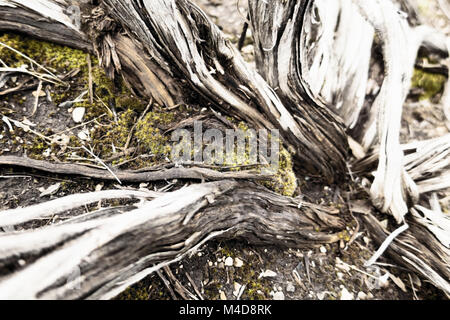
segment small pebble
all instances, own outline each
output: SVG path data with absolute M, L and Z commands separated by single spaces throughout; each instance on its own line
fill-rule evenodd
M 239 293 L 241 289 L 242 285 L 236 282 L 234 282 L 234 288 L 233 295 L 236 297 L 238 297 Z
M 225 266 L 229 267 L 233 266 L 234 260 L 233 262 L 233 258 L 229 257 L 228 256 L 225 260 Z
M 319 300 L 323 300 L 325 298 L 326 292 L 319 292 L 321 293 L 317 293 L 317 297 Z
M 80 131 L 77 135 L 80 140 L 85 141 L 89 141 L 90 139 L 88 130 L 87 132 L 83 130 L 84 131 Z
M 87 110 L 83 107 L 76 107 L 78 108 L 74 108 L 74 110 L 72 112 L 72 117 L 75 123 L 81 123 L 83 120 L 85 114 L 85 110 Z
M 242 260 L 238 258 L 235 258 L 234 261 L 234 267 L 239 268 L 241 268 L 243 265 L 244 264 Z
M 327 251 L 325 247 L 323 246 L 320 247 L 320 252 L 322 253 L 326 253 Z
M 277 275 L 278 274 L 271 270 L 267 270 L 263 272 L 259 275 L 259 278 L 265 277 L 263 278 L 272 277 L 276 277 Z
M 279 291 L 273 294 L 273 300 L 285 300 L 285 297 L 283 292 Z
M 354 300 L 354 295 L 351 293 L 344 287 L 341 292 L 340 296 L 340 300 Z
M 366 300 L 367 298 L 367 294 L 363 293 L 365 292 L 360 291 L 358 294 L 358 296 L 357 296 L 359 300 Z
M 288 283 L 286 289 L 286 291 L 291 293 L 295 292 L 295 287 L 292 283 Z

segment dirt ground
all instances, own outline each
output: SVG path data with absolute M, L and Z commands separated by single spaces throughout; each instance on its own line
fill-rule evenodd
M 345 202 L 336 196 L 342 191 L 335 186 L 324 186 L 307 177 L 301 186 L 307 200 L 320 204 L 334 203 L 338 205 L 346 222 L 348 236 L 339 243 L 312 248 L 298 249 L 253 246 L 236 239 L 232 241 L 213 241 L 205 245 L 194 255 L 170 267 L 172 276 L 167 271 L 151 275 L 119 295 L 116 299 L 173 299 L 171 292 L 178 282 L 192 294 L 198 298 L 219 300 L 274 299 L 284 300 L 305 299 L 358 299 L 362 300 L 383 299 L 395 300 L 408 299 L 443 299 L 443 295 L 429 284 L 385 259 L 380 259 L 381 264 L 367 269 L 364 264 L 373 254 L 376 249 L 363 225 L 349 212 Z M 96 118 L 88 125 L 79 126 L 73 119 L 73 108 L 62 107 L 43 95 L 35 112 L 35 89 L 21 92 L 7 99 L 0 96 L 0 115 L 28 124 L 29 128 L 10 131 L 6 120 L 0 123 L 0 155 L 19 155 L 42 154 L 44 159 L 61 161 L 61 154 L 50 145 L 36 146 L 43 141 L 36 138 L 35 132 L 59 136 L 63 133 L 70 137 L 82 137 L 87 131 L 92 132 L 107 124 Z M 118 187 L 117 183 L 102 183 L 88 179 L 60 176 L 0 167 L 0 210 L 33 204 L 70 194 Z M 411 101 L 406 108 L 404 122 L 409 131 L 407 136 L 420 138 L 437 136 L 448 132 L 440 106 L 428 101 Z M 245 1 L 229 0 L 195 0 L 229 36 L 235 43 L 240 35 L 246 14 Z M 68 94 L 69 98 L 75 98 L 83 91 L 75 82 Z M 252 46 L 248 44 L 243 50 L 250 62 Z M 59 184 L 53 193 L 42 196 L 49 188 Z M 150 189 L 163 187 L 163 184 L 145 186 Z M 75 150 L 76 158 L 88 156 Z M 356 233 L 354 241 L 348 246 L 349 238 Z M 52 223 L 58 221 L 58 216 L 53 219 L 42 223 Z M 442 193 L 439 197 L 448 199 L 448 193 Z M 121 186 L 139 188 L 137 184 Z M 183 297 L 176 291 L 176 298 Z M 166 287 L 164 280 L 171 284 Z M 190 110 L 194 115 L 198 110 Z

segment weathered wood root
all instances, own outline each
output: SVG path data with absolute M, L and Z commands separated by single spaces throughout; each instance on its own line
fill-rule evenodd
M 401 149 L 406 155 L 403 160 L 403 165 L 408 174 L 414 181 L 417 185 L 419 192 L 422 194 L 445 189 L 450 187 L 450 181 L 448 177 L 450 174 L 450 133 L 441 137 L 401 145 Z M 376 167 L 379 155 L 379 150 L 375 149 L 373 152 L 354 162 L 351 166 L 351 170 L 357 174 L 362 174 L 370 171 Z
M 450 298 L 450 250 L 442 245 L 437 239 L 430 235 L 428 230 L 412 218 L 408 218 L 407 222 L 410 228 L 403 233 L 389 245 L 386 254 L 394 261 L 398 264 L 416 272 L 433 283 L 436 287 L 440 289 Z M 370 233 L 377 243 L 380 244 L 385 240 L 388 235 L 379 222 L 372 214 L 367 214 L 362 216 Z
M 121 75 L 134 91 L 161 104 L 170 107 L 180 103 L 193 103 L 210 106 L 236 118 L 245 120 L 255 128 L 279 129 L 284 142 L 294 153 L 297 166 L 312 174 L 320 176 L 331 182 L 340 179 L 345 172 L 345 161 L 348 149 L 343 124 L 327 109 L 312 103 L 309 107 L 303 102 L 302 111 L 295 116 L 290 114 L 301 95 L 294 101 L 286 100 L 287 106 L 257 72 L 248 66 L 237 49 L 229 42 L 218 28 L 198 7 L 188 0 L 156 0 L 150 1 L 104 0 L 99 7 L 82 6 L 83 16 L 87 16 L 78 32 L 87 29 L 82 38 L 90 38 L 102 64 L 110 76 Z M 60 8 L 57 16 L 53 17 L 54 25 L 73 33 L 73 27 L 63 23 L 71 18 L 64 14 L 66 4 L 52 0 L 39 1 Z M 6 0 L 15 7 L 15 15 L 42 14 L 45 22 L 48 12 L 18 0 Z M 44 23 L 40 27 L 40 37 L 50 41 L 59 42 L 59 38 L 53 36 L 53 28 L 48 29 Z M 4 25 L 0 20 L 0 30 L 11 30 L 9 24 Z M 18 30 L 31 34 L 29 28 L 25 27 Z M 0 11 L 9 10 L 0 5 Z
M 107 181 L 112 181 L 118 179 L 122 182 L 135 183 L 160 181 L 176 179 L 185 179 L 213 181 L 228 179 L 243 179 L 266 180 L 270 180 L 271 176 L 266 174 L 262 174 L 251 170 L 243 171 L 238 171 L 222 172 L 206 168 L 194 167 L 175 167 L 153 171 L 127 171 L 123 170 L 117 171 L 113 171 L 115 176 L 106 170 L 88 167 L 83 165 L 68 163 L 60 163 L 50 162 L 15 156 L 0 156 L 0 166 L 19 167 L 38 170 L 43 172 L 79 176 Z
M 0 297 L 7 299 L 18 298 L 33 299 L 112 298 L 130 285 L 171 262 L 178 261 L 210 239 L 242 239 L 254 244 L 266 244 L 293 247 L 310 246 L 314 244 L 337 242 L 340 238 L 336 232 L 344 227 L 343 221 L 335 215 L 336 210 L 303 202 L 300 210 L 298 201 L 269 192 L 255 184 L 230 181 L 220 181 L 203 184 L 198 184 L 161 196 L 154 200 L 139 205 L 137 209 L 127 212 L 111 209 L 100 215 L 96 212 L 85 214 L 81 220 L 74 217 L 70 220 L 41 228 L 0 234 L 0 261 L 2 273 L 9 271 L 0 278 Z
M 327 44 L 326 39 L 316 39 L 310 27 L 323 21 L 315 13 L 322 13 L 327 1 L 300 0 L 250 1 L 250 19 L 256 44 L 257 63 L 261 76 L 245 64 L 239 53 L 200 9 L 187 0 L 102 0 L 98 6 L 81 5 L 84 20 L 78 27 L 68 13 L 68 2 L 57 0 L 0 0 L 0 14 L 8 18 L 0 20 L 0 30 L 25 32 L 43 39 L 97 52 L 102 64 L 110 76 L 122 76 L 136 93 L 167 106 L 195 102 L 247 121 L 255 128 L 277 128 L 281 130 L 283 141 L 295 154 L 297 165 L 310 174 L 317 174 L 331 182 L 342 177 L 346 170 L 347 144 L 343 123 L 332 111 L 339 113 L 349 128 L 360 120 L 363 87 L 360 80 L 366 78 L 371 38 L 375 29 L 382 47 L 386 74 L 381 90 L 373 104 L 361 142 L 366 150 L 378 144 L 377 172 L 372 188 L 372 199 L 382 211 L 389 212 L 401 223 L 405 218 L 404 214 L 419 200 L 417 191 L 428 192 L 432 181 L 417 190 L 412 177 L 407 174 L 398 138 L 402 105 L 406 96 L 416 53 L 422 43 L 449 53 L 425 28 L 409 26 L 389 0 L 338 0 L 344 10 L 370 35 L 357 50 L 364 50 L 356 69 L 346 69 L 336 88 L 322 88 L 320 81 L 328 80 L 324 63 L 334 64 L 339 72 L 359 54 L 336 45 L 344 59 L 332 62 L 322 55 L 325 51 L 311 45 L 316 40 L 319 46 Z M 273 195 L 255 186 L 228 182 L 190 186 L 191 197 L 186 199 L 182 190 L 160 197 L 136 210 L 110 209 L 43 229 L 3 235 L 13 247 L 4 246 L 5 264 L 24 260 L 25 267 L 15 264 L 17 273 L 5 277 L 0 286 L 0 296 L 51 297 L 111 297 L 130 284 L 162 266 L 178 259 L 211 238 L 241 236 L 256 243 L 273 243 L 293 246 L 321 241 L 335 241 L 337 236 L 314 232 L 311 226 L 340 226 L 335 217 L 301 209 L 304 215 L 298 216 L 295 200 Z M 448 265 L 449 253 L 436 244 L 433 234 L 422 225 L 408 230 L 409 244 L 391 248 L 409 268 L 421 274 L 448 294 L 448 269 L 442 266 L 442 261 Z M 410 160 L 409 172 L 421 177 L 429 164 L 439 174 L 446 160 L 425 151 L 428 163 L 420 165 L 421 156 Z M 338 26 L 337 42 L 344 40 L 349 19 L 339 19 L 336 8 L 329 18 L 334 24 L 324 26 L 329 35 Z M 354 101 L 354 105 L 337 110 L 321 102 L 326 89 L 338 97 L 337 102 Z M 201 179 L 203 174 L 194 168 L 189 173 L 172 171 L 184 178 Z M 368 221 L 377 237 L 382 241 L 384 236 L 373 221 Z M 45 253 L 32 245 L 37 238 L 46 249 Z M 413 253 L 414 245 L 425 242 L 420 254 Z M 319 80 L 313 80 L 307 70 L 318 70 Z M 81 289 L 71 292 L 70 287 L 81 280 Z M 230 177 L 211 172 L 213 180 Z M 160 180 L 161 176 L 153 172 L 150 177 Z M 354 16 L 355 8 L 360 9 L 360 16 Z M 66 167 L 73 173 L 80 168 Z M 342 97 L 352 91 L 347 101 Z M 81 4 L 85 1 L 74 1 L 70 4 Z M 99 178 L 100 172 L 89 172 Z M 121 262 L 112 264 L 114 258 Z M 357 36 L 357 29 L 350 34 Z

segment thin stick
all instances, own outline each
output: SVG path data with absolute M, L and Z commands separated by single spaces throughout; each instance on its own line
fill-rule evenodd
M 415 287 L 410 273 L 408 273 L 408 276 L 410 281 L 411 287 L 413 291 L 413 293 L 415 300 L 419 300 L 418 296 L 417 296 Z
M 164 276 L 160 270 L 157 270 L 156 272 L 158 276 L 159 276 L 162 281 L 164 285 L 168 290 L 173 300 L 178 300 L 178 299 L 175 294 L 175 293 L 172 288 L 171 289 L 170 283 Z
M 249 23 L 247 22 L 250 18 L 249 13 L 247 16 L 247 21 L 244 23 L 243 28 L 238 44 L 238 50 L 241 51 L 244 45 L 247 33 L 249 27 Z
M 42 88 L 42 80 L 41 80 L 38 85 L 38 87 L 36 91 L 36 95 L 35 102 L 33 108 L 33 110 L 31 116 L 33 116 L 37 110 L 39 102 L 39 98 Z
M 366 262 L 364 266 L 368 267 L 374 264 L 379 257 L 384 253 L 389 246 L 395 239 L 395 238 L 410 227 L 406 223 L 400 227 L 390 234 L 371 258 Z
M 200 300 L 204 300 L 204 299 L 201 294 L 198 288 L 192 278 L 187 271 L 185 274 L 188 280 L 191 284 L 193 287 L 193 288 L 197 295 L 200 299 Z
M 163 269 L 166 273 L 168 275 L 169 279 L 173 281 L 175 290 L 181 295 L 184 300 L 198 300 L 198 298 L 182 285 L 180 281 L 175 277 L 169 267 L 170 266 L 165 266 Z
M 158 192 L 128 190 L 104 190 L 106 191 L 93 192 L 81 194 L 75 194 L 35 205 L 25 208 L 20 208 L 2 211 L 0 217 L 0 227 L 21 224 L 32 220 L 57 214 L 88 204 L 97 202 L 101 200 L 110 199 L 147 197 L 154 198 L 163 194 Z
M 10 50 L 24 58 L 33 63 L 45 71 L 50 75 L 56 80 L 60 82 L 62 82 L 58 77 L 46 68 L 31 58 L 17 50 L 4 43 L 0 41 L 0 45 L 5 47 Z
M 91 151 L 84 146 L 81 147 L 98 161 L 101 165 L 105 167 L 105 169 L 109 171 L 119 183 L 120 184 L 122 184 L 121 180 L 120 180 L 114 172 L 98 157 Z
M 149 172 L 129 171 L 116 171 L 115 175 L 122 181 L 127 182 L 142 182 L 161 181 L 175 179 L 182 179 L 203 180 L 214 181 L 228 179 L 245 179 L 262 180 L 266 181 L 272 179 L 272 175 L 258 173 L 254 171 L 221 172 L 205 168 L 194 167 L 188 168 L 184 168 L 174 167 L 176 168 L 164 169 Z M 23 157 L 11 156 L 0 156 L 0 165 L 14 166 L 33 169 L 56 174 L 83 176 L 90 178 L 108 181 L 116 179 L 113 176 L 105 174 L 105 170 L 92 168 L 77 164 L 67 163 L 57 163 L 31 159 Z
M 89 76 L 88 80 L 89 92 L 89 101 L 92 106 L 94 100 L 93 91 L 93 84 L 92 69 L 91 58 L 89 53 L 87 56 L 88 70 Z

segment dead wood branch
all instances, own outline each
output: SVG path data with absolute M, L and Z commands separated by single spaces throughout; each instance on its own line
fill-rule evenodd
M 412 227 L 389 248 L 393 257 L 424 277 L 448 294 L 448 250 L 445 246 L 448 227 L 445 221 L 418 206 L 420 194 L 448 186 L 448 142 L 443 138 L 433 144 L 402 148 L 399 139 L 403 104 L 407 95 L 418 50 L 422 46 L 439 52 L 443 58 L 448 57 L 448 39 L 421 25 L 419 17 L 406 18 L 398 9 L 400 4 L 407 12 L 416 13 L 407 0 L 281 0 L 265 1 L 249 0 L 249 18 L 255 42 L 256 60 L 259 73 L 251 68 L 206 14 L 189 0 L 104 0 L 87 4 L 82 1 L 50 0 L 0 0 L 0 30 L 22 32 L 47 40 L 95 52 L 110 78 L 121 76 L 134 92 L 170 109 L 181 103 L 203 105 L 245 122 L 254 128 L 279 129 L 285 146 L 294 154 L 298 171 L 323 178 L 327 182 L 338 182 L 346 175 L 349 149 L 345 129 L 362 129 L 353 138 L 363 154 L 374 148 L 376 154 L 360 160 L 363 175 L 376 168 L 371 190 L 372 202 L 383 212 L 391 213 L 398 223 L 407 221 Z M 72 218 L 61 223 L 21 233 L 8 232 L 0 236 L 2 247 L 0 262 L 10 270 L 0 281 L 0 297 L 55 298 L 110 298 L 150 273 L 182 258 L 210 239 L 239 237 L 254 243 L 296 246 L 337 241 L 337 235 L 329 232 L 343 227 L 340 219 L 321 208 L 308 204 L 299 205 L 294 199 L 278 196 L 249 182 L 221 181 L 213 183 L 195 185 L 128 208 L 107 209 Z M 204 168 L 172 168 L 159 171 L 130 172 L 119 171 L 114 174 L 122 181 L 135 182 L 181 178 L 198 180 L 247 179 L 267 178 L 252 172 L 219 172 Z M 0 165 L 27 167 L 53 173 L 79 175 L 99 179 L 114 180 L 114 176 L 103 170 L 70 164 L 51 164 L 23 158 L 0 157 Z M 374 65 L 378 67 L 381 79 L 372 92 L 374 103 L 367 100 L 368 78 Z M 366 220 L 376 239 L 383 241 L 387 234 L 368 214 Z M 8 225 L 39 217 L 26 208 L 21 219 L 7 221 Z M 372 61 L 374 47 L 381 48 L 382 61 Z M 74 4 L 80 11 L 78 22 L 71 13 Z M 448 100 L 448 86 L 443 103 Z M 82 289 L 71 290 L 76 285 Z
M 222 172 L 206 168 L 197 168 L 194 166 L 186 168 L 180 167 L 164 168 L 157 171 L 153 170 L 145 172 L 141 170 L 135 171 L 114 171 L 114 176 L 106 170 L 98 169 L 71 163 L 59 163 L 49 162 L 22 157 L 12 156 L 0 156 L 0 166 L 6 166 L 27 168 L 42 171 L 49 173 L 53 173 L 65 175 L 74 175 L 101 180 L 112 181 L 118 178 L 123 182 L 133 183 L 159 181 L 178 179 L 182 179 L 203 180 L 210 181 L 228 179 L 243 179 L 270 180 L 271 176 L 266 174 L 262 174 L 251 170 L 235 172 Z
M 388 256 L 399 264 L 416 271 L 424 277 L 428 279 L 436 286 L 445 292 L 448 297 L 450 297 L 450 267 L 449 269 L 450 261 L 449 259 L 450 255 L 449 249 L 445 247 L 435 238 L 430 236 L 429 232 L 425 227 L 413 219 L 406 221 L 409 225 L 409 229 L 401 235 L 388 247 L 387 252 Z M 376 241 L 380 244 L 386 239 L 387 234 L 377 219 L 372 214 L 362 215 L 365 222 Z
M 292 247 L 339 241 L 339 235 L 330 231 L 337 231 L 344 227 L 344 223 L 327 208 L 303 203 L 300 210 L 295 200 L 276 195 L 252 183 L 240 183 L 233 181 L 221 181 L 207 184 L 198 184 L 161 196 L 154 200 L 143 203 L 137 209 L 126 212 L 110 209 L 107 214 L 93 219 L 73 220 L 19 233 L 9 232 L 0 235 L 1 248 L 0 253 L 1 266 L 11 266 L 21 259 L 25 261 L 22 267 L 14 267 L 12 273 L 4 274 L 0 282 L 0 298 L 111 298 L 133 283 L 173 261 L 177 261 L 210 238 L 240 238 L 258 244 L 275 244 Z M 85 214 L 96 216 L 97 212 Z M 73 291 L 75 284 L 79 288 Z M 70 277 L 75 272 L 77 277 Z

